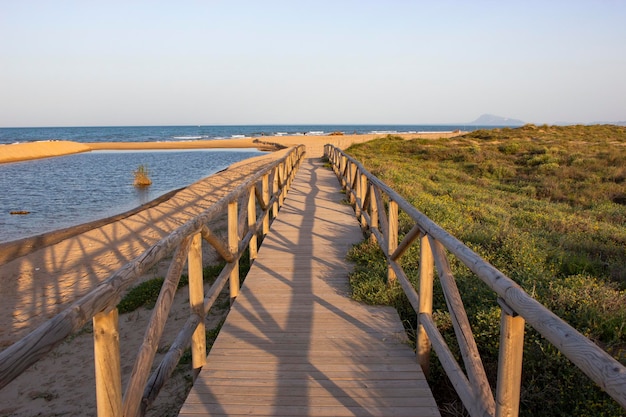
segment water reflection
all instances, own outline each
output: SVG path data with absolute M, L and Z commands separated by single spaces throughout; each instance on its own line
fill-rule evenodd
M 141 205 L 145 204 L 152 200 L 150 191 L 150 187 L 149 186 L 147 187 L 135 187 L 135 189 L 136 201 Z

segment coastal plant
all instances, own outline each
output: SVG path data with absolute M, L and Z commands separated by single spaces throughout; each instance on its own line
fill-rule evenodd
M 624 193 L 626 165 L 626 128 L 618 126 L 527 126 L 521 128 L 481 130 L 456 138 L 432 140 L 403 140 L 392 136 L 352 146 L 347 151 L 417 208 L 519 284 L 530 294 L 616 358 L 626 364 L 626 207 L 620 198 Z M 625 411 L 535 331 L 527 326 L 524 357 L 521 416 L 588 415 L 622 416 Z M 490 382 L 495 389 L 499 329 L 499 312 L 493 292 L 459 261 L 451 256 L 450 263 L 462 295 Z M 409 329 L 415 327 L 415 315 L 400 289 L 387 285 L 385 258 L 377 247 L 367 240 L 350 251 L 350 258 L 357 263 L 351 278 L 354 297 L 367 303 L 395 305 Z M 432 358 L 430 383 L 442 411 L 457 409 L 458 399 L 437 360 Z M 455 338 L 443 296 L 436 282 L 433 315 L 444 337 L 454 350 Z M 400 260 L 410 278 L 416 286 L 419 250 L 409 250 Z M 400 217 L 400 236 L 405 228 Z
M 133 172 L 134 178 L 134 187 L 146 187 L 151 185 L 152 181 L 149 176 L 149 171 L 147 166 L 142 164 L 138 166 L 138 168 Z
M 120 314 L 131 312 L 141 307 L 149 308 L 150 309 L 154 307 L 164 281 L 164 277 L 158 277 L 143 282 L 132 288 L 128 291 L 119 303 L 117 307 Z M 224 267 L 224 263 L 220 263 L 215 265 L 210 265 L 203 268 L 203 278 L 204 282 L 210 283 L 214 281 Z M 188 275 L 182 274 L 177 287 L 179 289 L 188 285 Z

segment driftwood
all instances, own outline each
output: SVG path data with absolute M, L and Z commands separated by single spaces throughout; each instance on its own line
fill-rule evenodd
M 534 328 L 621 405 L 626 409 L 626 368 L 616 360 L 529 295 L 518 285 L 414 207 L 396 192 L 366 170 L 358 161 L 331 145 L 326 145 L 325 152 L 351 203 L 364 205 L 355 208 L 356 217 L 368 221 L 368 230 L 377 242 L 387 258 L 390 280 L 396 275 L 418 315 L 418 359 L 424 368 L 428 362 L 428 351 L 432 345 L 470 415 L 503 415 L 514 416 L 518 415 L 524 321 Z M 447 267 L 446 250 L 462 262 L 496 293 L 502 299 L 501 341 L 496 402 L 486 380 L 471 331 L 452 275 Z M 436 328 L 431 316 L 432 300 L 433 255 L 430 248 L 434 251 L 438 274 L 446 293 L 446 297 L 469 378 L 461 369 Z M 421 236 L 420 287 L 419 297 L 410 285 L 397 259 Z M 403 211 L 415 224 L 399 245 L 397 235 L 397 209 Z M 355 191 L 355 176 L 357 172 L 368 179 L 364 185 L 360 180 Z M 371 188 L 369 199 L 362 193 L 367 187 Z M 388 201 L 388 210 L 385 214 L 384 201 Z

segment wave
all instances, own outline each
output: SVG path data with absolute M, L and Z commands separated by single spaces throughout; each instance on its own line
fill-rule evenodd
M 207 136 L 204 135 L 200 136 L 173 136 L 172 139 L 181 140 L 192 140 L 205 139 L 209 137 Z

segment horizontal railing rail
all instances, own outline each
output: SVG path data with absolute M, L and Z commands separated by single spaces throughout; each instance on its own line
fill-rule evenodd
M 0 353 L 0 390 L 71 335 L 81 329 L 91 319 L 93 323 L 97 416 L 129 416 L 144 415 L 175 368 L 186 349 L 191 348 L 193 369 L 198 369 L 205 364 L 207 354 L 205 336 L 204 319 L 228 280 L 231 300 L 237 296 L 239 289 L 239 260 L 248 248 L 251 260 L 256 258 L 259 234 L 263 236 L 269 231 L 270 219 L 276 217 L 304 156 L 304 145 L 290 149 L 285 155 L 251 175 L 245 181 L 203 212 L 190 220 L 112 274 L 93 289 L 66 309 Z M 155 264 L 171 255 L 171 261 L 124 392 L 122 390 L 117 306 L 125 291 Z M 155 355 L 185 263 L 189 279 L 190 315 L 162 360 L 150 376 Z M 205 294 L 202 272 L 202 240 L 209 243 L 228 262 Z M 210 222 L 223 215 L 227 216 L 227 237 L 225 242 L 210 229 Z
M 366 170 L 361 163 L 332 145 L 326 145 L 325 153 L 355 209 L 355 213 L 363 228 L 370 232 L 382 250 L 387 260 L 389 281 L 398 280 L 418 317 L 416 349 L 418 361 L 427 374 L 431 348 L 435 351 L 445 371 L 468 412 L 473 416 L 518 416 L 520 392 L 525 322 L 533 327 L 622 406 L 626 409 L 626 367 L 533 298 L 517 284 L 427 217 L 379 179 Z M 496 294 L 501 310 L 500 341 L 496 393 L 495 398 L 488 381 L 447 256 L 448 251 L 464 264 Z M 459 364 L 437 327 L 432 317 L 433 283 L 435 266 L 452 322 L 464 367 Z M 407 249 L 416 242 L 420 244 L 419 289 L 414 289 L 399 261 Z M 399 243 L 398 234 L 398 213 L 400 209 L 415 223 Z

